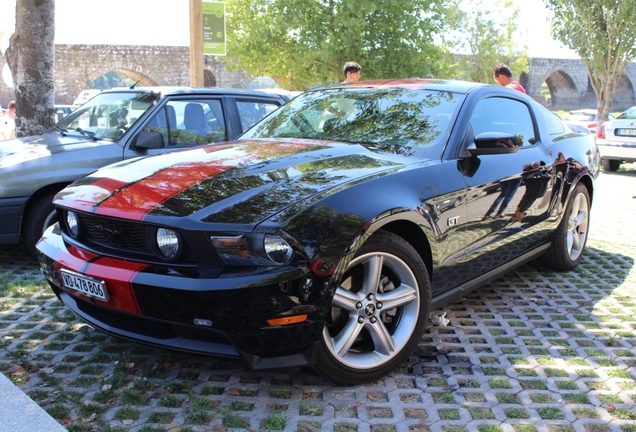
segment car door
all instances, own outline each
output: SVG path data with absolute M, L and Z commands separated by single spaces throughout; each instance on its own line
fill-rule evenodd
M 517 136 L 521 142 L 520 148 L 516 151 L 467 157 L 461 162 L 473 168 L 464 172 L 467 186 L 466 210 L 467 246 L 465 260 L 474 278 L 520 256 L 544 240 L 550 231 L 543 229 L 549 216 L 551 193 L 555 176 L 554 164 L 551 154 L 539 140 L 531 108 L 525 101 L 509 97 L 497 96 L 483 98 L 476 103 L 470 118 L 470 125 L 464 141 L 465 146 L 471 145 L 475 137 L 485 133 L 499 133 Z

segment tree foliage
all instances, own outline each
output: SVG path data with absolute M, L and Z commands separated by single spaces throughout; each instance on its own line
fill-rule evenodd
M 587 67 L 591 83 L 596 93 L 599 120 L 603 121 L 607 119 L 613 99 L 617 91 L 617 85 L 624 70 L 636 57 L 636 1 L 632 0 L 545 0 L 547 6 L 554 14 L 552 22 L 553 36 L 576 52 Z
M 54 42 L 55 30 L 55 0 L 17 0 L 16 9 L 16 27 L 5 55 L 11 71 L 15 88 L 16 116 L 16 136 L 24 136 L 41 134 L 53 125 L 55 113 L 54 108 L 55 97 L 54 90 L 54 74 L 55 52 Z
M 449 67 L 445 68 L 447 74 L 455 78 L 478 82 L 495 84 L 492 69 L 496 64 L 503 63 L 508 65 L 515 75 L 528 70 L 528 61 L 525 48 L 520 48 L 514 40 L 519 16 L 519 9 L 513 6 L 512 0 L 495 0 L 493 9 L 493 2 L 486 0 L 470 0 L 450 4 L 448 11 L 448 25 L 452 30 L 445 35 L 444 42 L 450 56 Z
M 302 90 L 317 85 L 343 81 L 342 67 L 347 60 L 361 63 L 363 79 L 435 75 L 438 71 L 442 49 L 434 44 L 434 37 L 444 30 L 445 7 L 443 0 L 361 0 L 357 1 L 337 0 L 227 0 L 227 26 L 228 58 L 231 68 L 242 69 L 247 75 L 258 76 L 267 75 L 273 77 L 282 87 L 292 90 Z

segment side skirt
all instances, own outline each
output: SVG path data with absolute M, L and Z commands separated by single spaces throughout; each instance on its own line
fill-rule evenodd
M 507 263 L 502 267 L 497 268 L 474 279 L 465 284 L 458 286 L 432 298 L 430 310 L 434 310 L 444 305 L 460 299 L 464 297 L 469 293 L 481 287 L 487 283 L 503 275 L 509 271 L 524 264 L 541 255 L 551 246 L 551 243 L 547 243 Z

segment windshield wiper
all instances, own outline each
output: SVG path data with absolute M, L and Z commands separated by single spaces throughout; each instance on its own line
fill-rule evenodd
M 83 135 L 88 137 L 92 139 L 95 139 L 95 134 L 92 132 L 85 130 L 82 129 L 78 127 L 78 128 L 74 129 L 79 132 Z
M 66 136 L 67 134 L 67 130 L 59 127 L 59 126 L 56 125 L 55 128 L 62 136 Z

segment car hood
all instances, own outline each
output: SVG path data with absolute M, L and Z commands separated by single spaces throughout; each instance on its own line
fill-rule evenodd
M 41 135 L 32 136 L 0 141 L 0 166 L 5 166 L 12 165 L 41 157 L 45 157 L 55 153 L 58 153 L 81 147 L 95 147 L 99 143 L 80 135 L 65 136 L 56 132 L 48 132 Z
M 135 220 L 158 222 L 165 216 L 178 217 L 205 223 L 256 224 L 300 201 L 351 182 L 392 172 L 415 160 L 401 156 L 379 154 L 369 151 L 363 146 L 333 142 L 309 140 L 261 140 L 240 141 L 208 146 L 142 159 L 131 163 L 126 161 L 104 168 L 74 183 L 57 195 L 56 204 L 102 215 Z M 180 224 L 177 219 L 169 223 Z

